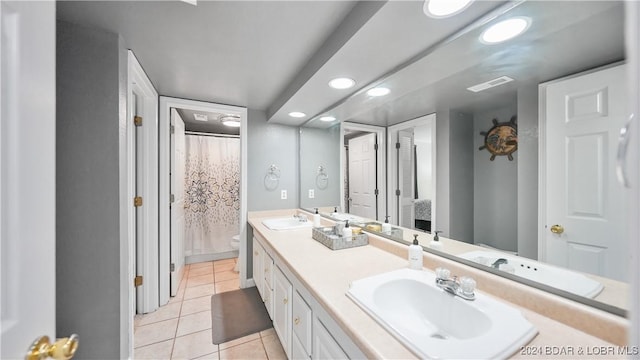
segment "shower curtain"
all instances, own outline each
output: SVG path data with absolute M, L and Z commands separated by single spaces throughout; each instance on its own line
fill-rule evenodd
M 185 256 L 221 253 L 233 250 L 230 245 L 231 237 L 239 233 L 239 178 L 240 140 L 236 138 L 205 136 L 187 135 L 185 142 L 186 149 L 185 184 Z

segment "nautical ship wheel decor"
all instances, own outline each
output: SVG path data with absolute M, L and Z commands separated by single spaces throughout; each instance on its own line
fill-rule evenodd
M 492 154 L 490 160 L 493 161 L 498 156 L 507 156 L 510 161 L 514 160 L 512 155 L 517 149 L 517 126 L 516 122 L 517 118 L 514 114 L 508 122 L 499 123 L 497 119 L 492 119 L 493 127 L 486 132 L 484 130 L 479 134 L 485 137 L 483 146 L 479 147 L 479 150 L 487 149 Z

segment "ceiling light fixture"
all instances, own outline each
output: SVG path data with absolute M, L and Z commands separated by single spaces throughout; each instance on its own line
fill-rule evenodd
M 474 92 L 479 92 L 497 86 L 505 84 L 514 80 L 514 79 L 507 76 L 502 76 L 485 82 L 480 84 L 475 85 L 467 88 L 467 90 Z
M 347 89 L 352 87 L 355 85 L 355 81 L 353 79 L 347 78 L 335 78 L 328 82 L 329 86 L 335 89 Z
M 434 18 L 444 18 L 452 16 L 457 14 L 461 12 L 467 8 L 474 0 L 425 0 L 423 7 L 423 12 L 428 16 Z
M 224 115 L 219 118 L 219 119 L 223 125 L 231 127 L 239 127 L 241 126 L 240 117 L 239 117 L 235 115 Z
M 208 116 L 206 114 L 194 113 L 193 112 L 193 116 L 196 121 L 201 121 L 205 122 L 208 121 Z
M 529 28 L 531 20 L 526 17 L 515 17 L 496 23 L 483 32 L 480 38 L 481 42 L 488 44 L 496 44 L 513 38 L 521 34 Z
M 327 122 L 335 121 L 336 119 L 335 117 L 331 116 L 323 116 L 319 118 L 321 119 L 319 120 Z
M 367 91 L 367 95 L 374 97 L 384 96 L 389 94 L 390 93 L 390 89 L 383 87 L 377 87 L 370 89 Z
M 295 118 L 301 118 L 306 116 L 306 114 L 302 112 L 294 111 L 295 112 L 290 112 L 288 115 Z

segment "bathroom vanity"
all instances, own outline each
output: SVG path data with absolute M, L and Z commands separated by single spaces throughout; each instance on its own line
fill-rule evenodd
M 289 358 L 416 358 L 416 354 L 396 338 L 347 296 L 351 283 L 358 280 L 407 267 L 407 246 L 370 233 L 369 245 L 333 251 L 313 239 L 310 228 L 286 230 L 271 230 L 263 224 L 263 220 L 292 216 L 300 210 L 280 210 L 260 212 L 250 212 L 248 217 L 252 247 L 254 281 L 273 320 L 276 332 Z M 626 319 L 527 286 L 429 253 L 423 252 L 425 271 L 432 272 L 437 267 L 447 267 L 453 274 L 475 278 L 478 292 L 518 310 L 538 331 L 538 335 L 513 353 L 512 358 L 537 356 L 541 358 L 565 356 L 570 358 L 594 349 L 615 349 L 626 344 Z M 575 320 L 570 327 L 561 321 L 567 316 Z M 323 219 L 323 225 L 331 226 L 331 221 Z

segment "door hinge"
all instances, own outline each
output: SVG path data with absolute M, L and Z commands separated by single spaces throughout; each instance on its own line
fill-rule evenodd
M 174 194 L 170 194 L 170 201 L 171 203 L 175 202 L 175 198 Z
M 395 145 L 396 149 L 400 149 L 400 142 L 397 142 Z
M 137 195 L 134 199 L 134 207 L 138 207 L 142 206 L 143 202 L 143 201 L 142 197 L 138 196 Z
M 395 193 L 397 195 L 395 196 L 400 196 L 401 194 L 401 192 L 398 188 Z
M 175 127 L 174 125 L 170 125 L 170 133 L 173 134 L 175 133 Z
M 142 121 L 143 121 L 142 117 L 138 116 L 134 116 L 134 124 L 137 128 L 138 127 L 142 126 Z
M 378 151 L 379 146 L 378 146 L 377 142 L 375 145 L 374 143 L 374 150 L 377 151 Z
M 134 278 L 134 287 L 138 287 L 142 285 L 143 283 L 143 277 L 139 275 Z
M 379 190 L 377 189 L 374 190 L 374 195 L 377 196 L 379 195 Z
M 173 272 L 175 271 L 175 263 L 171 263 L 170 266 L 170 271 Z

